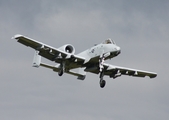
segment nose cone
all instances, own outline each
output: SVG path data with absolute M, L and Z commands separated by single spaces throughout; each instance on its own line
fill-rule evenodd
M 121 50 L 119 46 L 117 46 L 116 49 L 117 49 L 117 53 L 115 54 L 119 55 L 121 52 Z
M 121 50 L 119 46 L 116 47 L 116 48 L 119 52 Z

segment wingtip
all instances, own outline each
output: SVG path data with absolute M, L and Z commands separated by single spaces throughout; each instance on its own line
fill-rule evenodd
M 13 35 L 15 36 L 10 39 L 16 39 L 23 36 L 24 35 L 17 34 L 15 35 Z
M 157 77 L 157 74 L 154 74 L 150 76 L 150 78 L 154 78 Z

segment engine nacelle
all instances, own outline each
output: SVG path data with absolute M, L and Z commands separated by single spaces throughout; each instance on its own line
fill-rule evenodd
M 75 54 L 75 50 L 74 46 L 70 45 L 71 44 L 67 44 L 59 48 L 58 49 L 66 52 L 71 54 Z

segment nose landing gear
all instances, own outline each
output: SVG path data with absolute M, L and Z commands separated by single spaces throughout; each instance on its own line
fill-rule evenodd
M 105 87 L 106 83 L 106 81 L 104 80 L 100 80 L 100 87 L 103 88 Z
M 103 79 L 104 73 L 103 69 L 100 73 L 100 80 L 99 84 L 100 82 L 100 87 L 103 88 L 105 87 L 106 83 L 105 79 L 104 81 Z
M 100 57 L 99 64 L 99 66 L 100 70 L 99 68 L 100 74 L 100 80 L 99 84 L 100 82 L 100 87 L 103 88 L 105 87 L 106 83 L 106 82 L 107 81 L 103 80 L 104 72 L 104 66 L 103 66 L 105 58 L 104 55 Z

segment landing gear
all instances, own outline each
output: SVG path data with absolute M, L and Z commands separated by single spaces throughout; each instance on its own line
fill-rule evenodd
M 105 59 L 104 55 L 100 57 L 99 64 L 99 71 L 102 72 L 104 68 L 103 64 L 104 64 Z
M 104 88 L 105 84 L 106 86 L 106 81 L 104 80 L 100 80 L 100 87 L 103 88 Z
M 59 76 L 62 76 L 65 70 L 65 62 L 62 62 L 60 65 L 60 69 L 58 73 Z
M 100 57 L 99 64 L 100 78 L 100 80 L 99 84 L 100 82 L 100 87 L 103 88 L 105 87 L 106 83 L 106 82 L 107 81 L 103 80 L 104 74 L 104 66 L 103 66 L 105 58 L 104 55 Z
M 105 87 L 106 83 L 106 82 L 107 81 L 103 80 L 104 72 L 103 70 L 101 73 L 100 71 L 100 87 L 103 88 Z
M 59 76 L 62 76 L 64 72 L 63 67 L 58 73 Z

